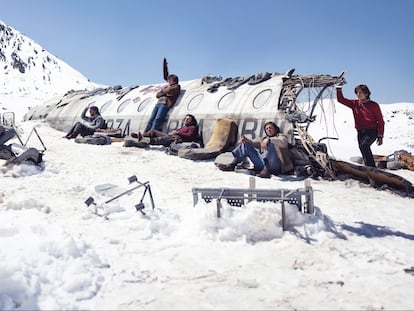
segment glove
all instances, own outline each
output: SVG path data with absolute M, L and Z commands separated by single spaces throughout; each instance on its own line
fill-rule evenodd
M 338 88 L 342 88 L 343 86 L 346 82 L 344 78 L 343 77 L 339 77 L 341 78 L 338 78 L 334 84 L 334 87 L 338 89 Z

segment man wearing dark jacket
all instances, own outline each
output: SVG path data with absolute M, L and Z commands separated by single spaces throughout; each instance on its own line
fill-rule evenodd
M 98 107 L 94 106 L 89 107 L 90 117 L 86 116 L 86 114 L 88 107 L 85 108 L 82 113 L 81 116 L 82 119 L 89 123 L 89 125 L 86 125 L 81 122 L 76 122 L 70 130 L 64 137 L 68 139 L 75 138 L 80 134 L 82 137 L 94 134 L 97 129 L 105 129 L 106 125 L 105 121 L 101 115 L 99 111 Z

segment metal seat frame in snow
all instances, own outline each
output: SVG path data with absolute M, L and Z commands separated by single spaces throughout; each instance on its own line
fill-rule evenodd
M 149 181 L 144 182 L 140 182 L 135 175 L 128 178 L 129 184 L 135 183 L 139 184 L 121 193 L 102 203 L 98 204 L 96 203 L 94 198 L 91 196 L 86 199 L 85 203 L 88 207 L 92 205 L 96 206 L 93 213 L 99 216 L 104 216 L 98 213 L 98 207 L 116 200 L 125 195 L 131 193 L 139 188 L 144 187 L 145 189 L 138 204 L 135 205 L 136 210 L 140 212 L 143 216 L 145 213 L 143 210 L 145 207 L 143 200 L 147 192 L 149 195 L 152 208 L 154 210 L 155 206 L 150 186 Z
M 284 232 L 287 227 L 285 209 L 285 203 L 291 204 L 296 206 L 300 212 L 308 214 L 314 214 L 314 209 L 313 190 L 308 179 L 305 182 L 305 188 L 295 189 L 256 189 L 254 186 L 254 177 L 250 177 L 250 187 L 246 189 L 234 188 L 192 188 L 193 198 L 193 204 L 195 207 L 200 199 L 201 199 L 208 203 L 212 202 L 215 199 L 217 203 L 217 217 L 221 217 L 221 200 L 225 199 L 229 205 L 241 207 L 251 201 L 264 202 L 273 202 L 281 204 L 282 218 L 282 227 Z
M 43 153 L 46 149 L 46 148 L 36 129 L 33 128 L 24 144 L 14 125 L 14 113 L 9 113 L 12 114 L 12 122 L 6 122 L 3 113 L 3 118 L 1 118 L 0 131 L 0 159 L 6 159 L 6 165 L 11 164 L 19 164 L 25 162 L 30 162 L 39 165 L 42 161 Z M 35 148 L 28 147 L 26 146 L 33 132 L 37 135 L 38 138 L 44 149 L 40 151 Z M 16 136 L 21 144 L 13 143 L 9 145 L 5 145 L 5 143 Z

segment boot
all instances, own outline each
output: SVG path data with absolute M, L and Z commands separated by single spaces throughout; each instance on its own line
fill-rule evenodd
M 217 165 L 218 168 L 223 171 L 234 171 L 234 170 L 238 163 L 236 159 L 232 159 L 234 160 L 231 163 L 227 164 L 223 164 Z
M 140 132 L 136 133 L 131 133 L 131 137 L 136 138 L 140 141 L 142 140 L 143 136 Z
M 267 167 L 264 167 L 256 176 L 263 178 L 269 178 L 271 177 L 271 173 L 268 171 Z
M 149 130 L 145 132 L 141 135 L 144 137 L 152 137 L 153 135 L 153 131 L 151 130 Z
M 68 135 L 67 135 L 62 138 L 65 138 L 69 140 L 77 137 L 77 134 L 76 136 L 72 134 Z

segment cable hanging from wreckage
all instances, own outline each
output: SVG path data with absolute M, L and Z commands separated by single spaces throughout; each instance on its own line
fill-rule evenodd
M 346 82 L 343 76 L 345 72 L 342 72 L 339 76 L 325 75 L 305 75 L 291 76 L 283 81 L 279 110 L 282 110 L 285 114 L 285 118 L 293 124 L 295 137 L 298 139 L 299 146 L 309 157 L 314 170 L 321 176 L 332 180 L 336 179 L 336 174 L 328 155 L 326 145 L 320 142 L 324 139 L 339 139 L 331 137 L 324 137 L 317 142 L 309 135 L 308 130 L 309 126 L 317 118 L 314 114 L 316 106 L 321 99 L 327 88 L 336 85 L 344 85 Z M 307 97 L 311 108 L 304 112 L 299 106 L 297 102 L 298 95 L 305 89 L 314 89 L 318 90 L 312 101 L 310 96 Z
M 411 182 L 400 176 L 377 168 L 357 165 L 343 161 L 333 159 L 329 157 L 326 145 L 320 142 L 325 139 L 339 139 L 335 137 L 323 137 L 317 143 L 308 132 L 310 124 L 315 121 L 316 117 L 314 114 L 316 106 L 322 99 L 323 93 L 330 87 L 337 85 L 344 85 L 346 82 L 343 76 L 345 72 L 342 72 L 339 76 L 321 75 L 309 75 L 293 76 L 284 81 L 280 99 L 279 110 L 285 111 L 285 117 L 288 121 L 292 122 L 296 137 L 297 147 L 302 149 L 309 157 L 313 169 L 318 170 L 321 177 L 331 180 L 339 179 L 339 175 L 343 175 L 360 180 L 369 184 L 373 187 L 382 190 L 388 189 L 396 194 L 410 197 L 414 197 L 414 187 Z M 297 102 L 297 95 L 306 88 L 309 90 L 314 89 L 319 90 L 313 100 L 309 100 L 310 105 L 306 112 L 300 108 Z

